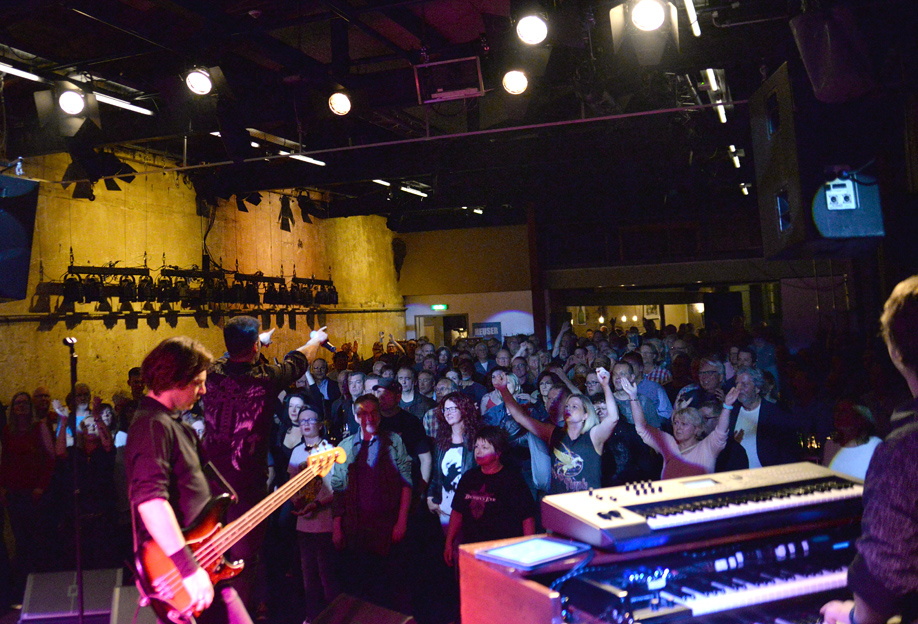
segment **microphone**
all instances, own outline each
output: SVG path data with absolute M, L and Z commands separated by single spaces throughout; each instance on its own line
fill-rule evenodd
M 78 340 L 74 337 L 65 337 L 63 340 L 63 344 L 66 346 L 72 346 L 76 344 Z
M 336 353 L 337 349 L 326 340 L 320 345 L 332 353 Z M 317 332 L 313 331 L 309 334 L 311 338 L 315 338 Z M 324 330 L 324 326 L 322 329 Z

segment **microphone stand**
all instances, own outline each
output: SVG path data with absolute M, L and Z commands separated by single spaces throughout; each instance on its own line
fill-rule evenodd
M 78 611 L 78 624 L 84 624 L 84 593 L 82 567 L 80 506 L 79 502 L 80 496 L 78 473 L 79 468 L 77 455 L 75 451 L 77 437 L 76 432 L 76 399 L 77 367 L 78 357 L 75 351 L 76 338 L 68 337 L 63 339 L 63 344 L 69 348 L 70 356 L 71 395 L 73 399 L 73 413 L 70 425 L 73 432 L 74 448 L 72 452 L 73 485 L 74 489 L 74 522 Z

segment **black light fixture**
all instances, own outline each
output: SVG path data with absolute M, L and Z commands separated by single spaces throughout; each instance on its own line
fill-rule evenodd
M 129 302 L 136 301 L 138 296 L 137 287 L 136 283 L 132 277 L 127 275 L 122 277 L 119 281 L 118 294 L 121 304 Z
M 34 98 L 41 128 L 48 126 L 54 127 L 61 136 L 74 137 L 88 120 L 98 128 L 102 128 L 99 113 L 98 100 L 86 84 L 77 84 L 67 80 L 54 81 L 50 90 L 34 92 Z
M 676 50 L 679 51 L 678 13 L 675 5 L 666 0 L 629 0 L 609 10 L 614 52 L 618 53 L 624 41 L 629 39 L 641 67 L 659 64 L 669 42 L 673 42 Z
M 67 306 L 71 306 L 75 303 L 83 303 L 83 295 L 82 282 L 78 275 L 69 274 L 64 278 L 63 293 L 63 305 Z
M 322 217 L 321 213 L 321 209 L 315 200 L 311 199 L 308 194 L 304 194 L 297 197 L 297 203 L 300 210 L 301 216 L 304 223 L 312 224 L 311 216 Z
M 289 196 L 283 195 L 280 200 L 281 205 L 278 219 L 280 223 L 280 227 L 282 231 L 291 232 L 291 225 L 294 219 L 291 209 Z
M 253 206 L 258 206 L 262 200 L 262 196 L 257 192 L 253 192 L 245 196 L 245 201 Z
M 137 300 L 146 302 L 155 301 L 155 289 L 153 279 L 148 275 L 140 278 L 137 288 Z
M 237 195 L 235 200 L 236 202 L 237 210 L 241 212 L 248 212 L 248 208 L 245 205 L 243 198 Z

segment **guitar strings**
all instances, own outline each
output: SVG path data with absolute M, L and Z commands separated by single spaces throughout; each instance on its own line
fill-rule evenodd
M 225 526 L 222 531 L 218 532 L 210 542 L 204 545 L 194 553 L 202 567 L 206 569 L 218 562 L 228 548 L 276 509 L 303 486 L 298 482 L 303 481 L 303 485 L 314 478 L 328 465 L 333 465 L 340 450 L 334 449 L 320 455 L 321 459 L 310 465 L 266 498 L 257 506 L 236 520 Z M 183 587 L 182 578 L 177 569 L 174 568 L 158 579 L 173 595 Z M 259 510 L 263 505 L 265 510 Z

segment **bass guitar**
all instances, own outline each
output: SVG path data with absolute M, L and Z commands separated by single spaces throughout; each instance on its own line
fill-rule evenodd
M 243 562 L 228 562 L 223 554 L 314 478 L 326 475 L 336 463 L 344 463 L 347 457 L 342 449 L 336 448 L 308 457 L 305 468 L 239 518 L 225 526 L 220 522 L 232 500 L 229 495 L 223 494 L 211 500 L 191 526 L 183 530 L 184 537 L 199 563 L 207 572 L 213 584 L 235 577 L 242 571 Z M 193 617 L 201 614 L 191 608 L 192 603 L 176 567 L 155 541 L 151 539 L 142 543 L 135 556 L 136 581 L 141 597 L 141 606 L 150 605 L 162 621 L 185 624 L 193 621 Z

